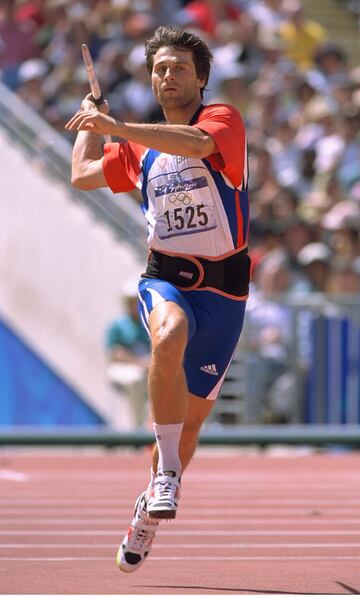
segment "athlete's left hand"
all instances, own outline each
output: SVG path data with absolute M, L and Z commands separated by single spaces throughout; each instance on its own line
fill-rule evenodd
M 97 109 L 85 110 L 80 109 L 68 122 L 65 126 L 65 129 L 72 131 L 87 131 L 95 133 L 99 135 L 110 135 L 114 134 L 114 128 L 116 127 L 117 121 L 111 116 L 101 113 Z

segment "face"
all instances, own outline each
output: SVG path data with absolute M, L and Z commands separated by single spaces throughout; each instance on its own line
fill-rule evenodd
M 165 109 L 182 109 L 200 100 L 201 96 L 200 90 L 206 82 L 202 79 L 198 79 L 192 53 L 191 51 L 184 51 L 178 50 L 172 47 L 163 47 L 158 50 L 154 56 L 152 76 L 152 86 L 155 97 L 161 106 Z
M 275 293 L 284 292 L 289 289 L 290 281 L 290 272 L 286 267 L 282 265 L 268 264 L 264 263 L 263 267 L 260 270 L 257 280 L 258 286 L 262 292 L 267 293 Z

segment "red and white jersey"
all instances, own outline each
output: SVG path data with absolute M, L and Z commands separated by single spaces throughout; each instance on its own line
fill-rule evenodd
M 219 152 L 204 159 L 198 159 L 160 152 L 132 142 L 106 144 L 104 151 L 104 173 L 109 186 L 114 193 L 129 191 L 138 186 L 143 196 L 142 208 L 148 224 L 148 243 L 150 248 L 163 252 L 213 257 L 223 256 L 246 246 L 249 226 L 249 209 L 247 188 L 248 178 L 248 167 L 245 128 L 239 112 L 230 105 L 215 104 L 201 107 L 190 124 L 213 136 Z

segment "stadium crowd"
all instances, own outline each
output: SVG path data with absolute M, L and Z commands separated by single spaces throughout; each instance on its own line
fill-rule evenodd
M 285 308 L 271 299 L 274 293 L 310 295 L 315 292 L 355 296 L 360 290 L 360 67 L 352 66 L 343 47 L 330 41 L 324 27 L 309 18 L 299 0 L 53 0 L 0 0 L 0 79 L 64 136 L 64 125 L 77 110 L 89 87 L 81 55 L 81 43 L 89 46 L 102 87 L 115 117 L 128 122 L 152 122 L 162 120 L 163 116 L 153 97 L 145 62 L 144 41 L 159 24 L 172 24 L 195 31 L 208 43 L 215 57 L 204 103 L 226 102 L 236 106 L 242 114 L 247 128 L 249 151 L 251 218 L 250 250 L 253 268 L 252 290 L 244 336 L 248 346 L 259 349 L 265 361 L 270 359 L 272 376 L 278 363 L 279 375 L 283 372 L 291 350 L 289 318 Z M 345 11 L 352 2 L 337 0 Z M 292 419 L 288 413 L 279 417 L 280 421 Z M 286 396 L 276 390 L 274 397 Z M 275 382 L 284 378 L 275 375 Z
M 227 102 L 240 109 L 247 126 L 249 147 L 252 224 L 251 249 L 255 285 L 266 291 L 269 284 L 272 291 L 302 292 L 355 293 L 360 291 L 360 67 L 350 68 L 348 58 L 343 48 L 328 41 L 326 29 L 308 18 L 299 0 L 86 0 L 0 0 L 0 72 L 2 80 L 59 131 L 64 132 L 64 124 L 78 108 L 82 98 L 88 91 L 87 75 L 81 60 L 80 44 L 87 43 L 94 58 L 98 75 L 115 117 L 127 121 L 152 122 L 163 118 L 154 100 L 145 63 L 143 42 L 159 24 L 174 24 L 197 31 L 211 47 L 214 57 L 212 73 L 205 99 L 206 103 Z M 275 285 L 268 283 L 271 271 L 275 272 Z

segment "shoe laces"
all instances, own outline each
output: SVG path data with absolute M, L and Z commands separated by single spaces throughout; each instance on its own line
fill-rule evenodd
M 131 550 L 138 551 L 142 551 L 148 547 L 151 543 L 154 537 L 155 533 L 155 529 L 151 529 L 146 526 L 131 526 L 129 533 L 129 537 L 131 545 Z
M 159 499 L 166 500 L 173 500 L 176 495 L 178 488 L 178 484 L 176 480 L 170 480 L 167 476 L 164 480 L 158 479 L 155 482 L 155 494 Z

